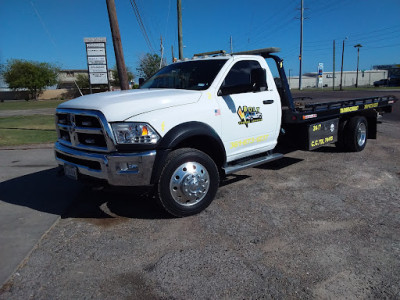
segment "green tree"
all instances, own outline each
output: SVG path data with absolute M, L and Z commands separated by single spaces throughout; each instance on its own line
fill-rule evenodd
M 89 79 L 87 74 L 78 74 L 76 78 L 76 82 L 80 89 L 87 88 L 89 88 Z
M 10 88 L 14 90 L 20 90 L 25 89 L 29 91 L 29 99 L 37 99 L 45 87 L 56 85 L 57 81 L 59 69 L 55 66 L 48 63 L 30 61 L 14 59 L 15 60 L 9 60 L 2 71 L 4 79 Z
M 153 75 L 160 69 L 160 61 L 161 63 L 161 67 L 167 66 L 166 65 L 164 58 L 162 62 L 161 61 L 161 57 L 157 54 L 153 54 L 147 53 L 141 58 L 140 59 L 139 66 L 137 69 L 138 73 L 139 71 L 139 76 L 144 78 L 146 80 L 150 78 Z
M 111 80 L 112 87 L 113 86 L 120 86 L 119 74 L 118 73 L 117 66 L 115 65 L 111 70 L 113 80 Z M 131 82 L 134 78 L 135 77 L 133 73 L 130 71 L 128 67 L 126 68 L 127 70 L 128 82 Z

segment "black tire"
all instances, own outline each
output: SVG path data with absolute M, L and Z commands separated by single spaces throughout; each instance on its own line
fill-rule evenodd
M 176 217 L 183 217 L 196 214 L 202 211 L 210 205 L 216 194 L 219 184 L 219 175 L 217 167 L 213 160 L 206 154 L 198 150 L 189 148 L 182 148 L 169 153 L 166 159 L 157 184 L 158 200 L 167 212 Z
M 355 116 L 350 119 L 345 128 L 344 137 L 344 141 L 345 149 L 352 152 L 357 152 L 362 151 L 365 147 L 367 142 L 368 130 L 368 124 L 366 118 L 362 116 Z

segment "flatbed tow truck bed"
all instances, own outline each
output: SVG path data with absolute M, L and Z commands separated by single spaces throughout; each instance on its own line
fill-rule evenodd
M 336 90 L 334 91 L 330 88 L 325 88 L 323 89 L 315 90 L 309 91 L 311 90 L 292 91 L 292 97 L 295 98 L 305 97 L 312 98 L 312 102 L 326 102 L 334 100 L 338 101 L 345 100 L 352 100 L 358 98 L 369 98 L 383 96 L 393 95 L 399 97 L 400 90 L 373 90 L 375 89 L 367 90 L 362 90 L 342 91 Z
M 298 146 L 303 149 L 313 150 L 330 142 L 337 141 L 343 146 L 346 133 L 348 137 L 353 130 L 349 128 L 350 120 L 364 118 L 368 128 L 365 132 L 366 137 L 372 139 L 376 139 L 377 133 L 377 119 L 380 114 L 392 112 L 393 105 L 398 101 L 397 97 L 385 91 L 381 92 L 368 91 L 364 92 L 355 91 L 355 92 L 310 91 L 304 92 L 301 91 L 290 94 L 290 98 L 288 102 L 289 106 L 283 106 L 282 111 L 282 126 L 284 134 L 280 141 L 285 141 Z M 305 135 L 308 139 L 304 139 Z
M 313 123 L 326 121 L 330 119 L 339 119 L 341 128 L 351 117 L 360 116 L 367 118 L 370 126 L 376 128 L 376 123 L 377 115 L 385 112 L 392 113 L 392 106 L 399 100 L 395 96 L 391 96 L 388 91 L 374 93 L 374 96 L 369 92 L 364 95 L 357 91 L 357 93 L 345 92 L 339 96 L 337 92 L 328 91 L 321 93 L 311 91 L 303 92 L 304 91 L 292 93 L 290 89 L 283 65 L 283 60 L 279 57 L 270 53 L 260 53 L 265 59 L 274 59 L 279 74 L 279 78 L 277 87 L 281 98 L 282 106 L 282 128 L 292 136 L 291 132 L 297 135 L 296 131 L 304 126 L 297 127 L 297 125 L 308 124 L 308 126 Z M 368 138 L 375 138 L 376 134 L 376 129 L 374 129 L 368 133 Z
M 365 110 L 374 109 L 380 113 L 391 112 L 393 104 L 398 100 L 395 96 L 389 95 L 386 93 L 377 93 L 373 96 L 369 92 L 367 96 L 357 92 L 357 98 L 353 97 L 350 92 L 338 98 L 338 93 L 324 93 L 321 98 L 320 93 L 316 99 L 311 91 L 307 93 L 297 93 L 293 94 L 293 102 L 294 110 L 292 110 L 287 107 L 283 109 L 284 121 L 288 123 L 303 123 L 312 120 L 321 120 L 350 113 L 359 112 Z

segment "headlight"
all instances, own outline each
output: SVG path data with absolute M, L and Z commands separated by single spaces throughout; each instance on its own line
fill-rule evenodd
M 150 125 L 146 123 L 141 123 L 126 122 L 122 123 L 115 123 L 111 124 L 117 144 L 156 144 L 160 138 L 160 137 L 157 133 Z

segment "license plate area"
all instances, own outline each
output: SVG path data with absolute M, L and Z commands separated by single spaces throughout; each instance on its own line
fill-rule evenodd
M 74 180 L 78 180 L 78 171 L 77 167 L 72 165 L 66 164 L 64 164 L 64 172 L 65 176 L 69 178 Z

